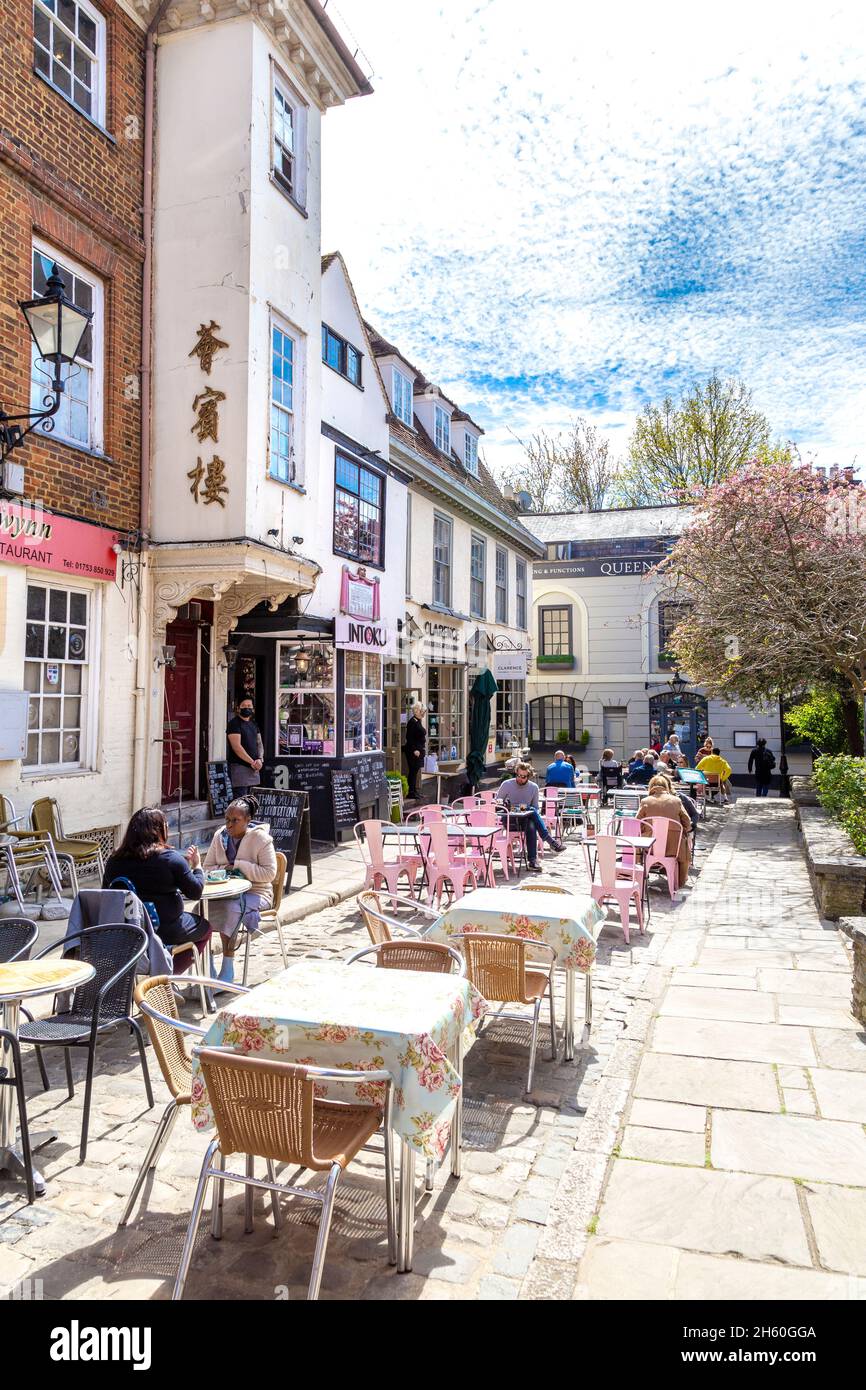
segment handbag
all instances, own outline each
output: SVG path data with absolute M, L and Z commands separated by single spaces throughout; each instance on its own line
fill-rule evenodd
M 423 770 L 428 773 L 438 773 L 439 769 L 437 755 L 433 754 L 429 754 L 424 757 Z

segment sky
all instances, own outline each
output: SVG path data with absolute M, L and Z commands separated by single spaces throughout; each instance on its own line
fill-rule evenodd
M 496 470 L 518 464 L 519 440 L 542 428 L 557 431 L 581 414 L 609 436 L 614 456 L 623 457 L 637 411 L 719 373 L 745 379 L 778 438 L 790 439 L 818 464 L 865 465 L 866 393 L 866 4 L 728 0 L 725 6 L 673 2 L 589 4 L 576 0 L 329 0 L 328 9 L 373 79 L 374 93 L 328 113 L 323 126 L 323 249 L 342 251 L 367 318 L 485 429 L 484 455 Z

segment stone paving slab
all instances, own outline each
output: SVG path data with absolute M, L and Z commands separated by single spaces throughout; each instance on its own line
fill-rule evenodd
M 691 987 L 709 989 L 733 989 L 743 991 L 755 991 L 758 987 L 758 980 L 755 974 L 744 975 L 730 974 L 715 974 L 689 967 L 680 967 L 673 970 L 671 984 L 678 987 Z
M 599 1234 L 712 1253 L 733 1253 L 755 1259 L 810 1266 L 811 1259 L 794 1183 L 777 1178 L 620 1160 L 615 1161 L 605 1193 L 597 1230 Z
M 644 1127 L 631 1122 L 626 1126 L 620 1150 L 621 1157 L 664 1163 L 679 1163 L 703 1168 L 705 1161 L 705 1137 L 703 1133 L 687 1132 L 680 1130 L 667 1130 L 654 1127 Z
M 823 1187 L 807 1187 L 805 1197 L 817 1244 L 819 1261 L 827 1268 L 866 1276 L 866 1191 L 855 1191 L 849 1188 L 827 1186 Z
M 680 987 L 673 983 L 667 992 L 659 1010 L 659 1017 L 696 1018 L 726 1021 L 765 1023 L 775 1021 L 775 1010 L 772 996 L 741 990 L 730 990 L 719 988 Z
M 721 1059 L 762 1061 L 776 1063 L 810 1065 L 817 1060 L 808 1029 L 770 1024 L 731 1023 L 703 1020 L 659 1018 L 654 1031 L 653 1047 L 656 1052 L 701 1057 L 713 1057 Z
M 714 1167 L 745 1172 L 774 1174 L 832 1182 L 854 1182 L 858 1178 L 866 1186 L 866 1135 L 861 1125 L 789 1115 L 773 1115 L 729 1110 L 713 1115 L 711 1157 Z
M 819 1300 L 841 1300 L 855 1296 L 850 1279 L 839 1274 L 694 1253 L 671 1246 L 643 1244 L 639 1242 L 592 1237 L 581 1265 L 581 1279 L 574 1298 L 591 1300 L 696 1300 L 809 1302 Z M 866 1279 L 859 1296 L 866 1294 Z
M 814 1067 L 809 1073 L 821 1114 L 828 1119 L 852 1121 L 866 1125 L 866 1074 L 844 1071 L 834 1071 Z
M 866 1034 L 862 1029 L 858 1031 L 817 1028 L 812 1030 L 819 1063 L 823 1068 L 866 1072 Z
M 763 990 L 785 996 L 805 994 L 815 998 L 850 1000 L 851 992 L 850 981 L 846 973 L 834 972 L 822 972 L 805 969 L 791 970 L 766 969 L 759 972 L 758 981 L 759 987 Z
M 634 1099 L 629 1114 L 630 1122 L 635 1125 L 653 1126 L 669 1130 L 676 1130 L 704 1134 L 706 1126 L 706 1109 L 700 1106 L 694 1106 L 669 1102 L 640 1099 Z
M 730 1061 L 699 1057 L 692 1058 L 649 1052 L 642 1058 L 635 1086 L 635 1095 L 651 1099 L 681 1101 L 693 1105 L 751 1109 L 763 1111 L 780 1111 L 780 1100 L 773 1070 L 769 1064 Z

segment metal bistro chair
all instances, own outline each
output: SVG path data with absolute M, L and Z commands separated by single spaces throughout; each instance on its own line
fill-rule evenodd
M 526 1093 L 531 1094 L 533 1084 L 540 1012 L 545 993 L 549 1001 L 551 1044 L 550 1059 L 555 1061 L 557 1054 L 557 1040 L 554 999 L 552 984 L 552 966 L 556 957 L 555 949 L 546 943 L 534 940 L 530 943 L 520 937 L 482 932 L 468 932 L 451 938 L 459 943 L 466 959 L 468 978 L 487 1001 L 499 1003 L 520 1003 L 533 1006 L 532 1027 Z M 535 951 L 550 955 L 551 969 L 543 965 L 538 969 L 528 968 L 526 954 L 528 944 Z M 491 1018 L 529 1022 L 525 1015 L 499 1012 Z
M 38 938 L 39 933 L 37 923 L 27 917 L 0 919 L 0 963 L 5 964 L 20 960 L 28 960 L 30 951 Z
M 351 1071 L 287 1063 L 210 1048 L 196 1049 L 215 1119 L 217 1135 L 205 1152 L 172 1299 L 182 1299 L 208 1185 L 215 1181 L 213 1233 L 218 1240 L 222 1233 L 222 1193 L 225 1180 L 245 1185 L 251 1206 L 252 1188 L 271 1192 L 276 1234 L 281 1221 L 277 1197 L 282 1192 L 322 1205 L 307 1298 L 318 1299 L 336 1192 L 342 1173 L 383 1124 L 390 1141 L 393 1081 L 387 1070 Z M 254 1157 L 328 1174 L 324 1191 L 254 1177 Z M 359 1104 L 315 1098 L 315 1086 L 322 1081 L 384 1086 L 384 1105 Z M 396 1264 L 395 1184 L 391 1143 L 385 1142 L 387 1228 L 389 1263 Z M 225 1159 L 236 1153 L 247 1155 L 245 1174 L 225 1170 Z
M 160 1155 L 168 1140 L 180 1108 L 191 1104 L 192 1061 L 185 1045 L 184 1034 L 201 1038 L 206 1035 L 206 1029 L 180 1019 L 173 976 L 154 976 L 140 982 L 135 988 L 134 999 L 145 1021 L 164 1080 L 172 1097 L 156 1129 L 119 1222 L 121 1227 L 126 1225 L 148 1173 L 156 1168 Z M 243 986 L 225 984 L 225 991 L 234 994 L 249 993 Z M 186 977 L 194 983 L 200 979 L 210 983 L 202 977 Z
M 37 900 L 41 901 L 42 892 L 47 882 L 51 887 L 58 901 L 62 901 L 62 884 L 60 867 L 50 835 L 46 832 L 29 832 L 9 832 L 15 837 L 0 845 L 0 855 L 6 871 L 7 891 L 11 891 L 21 912 L 25 911 L 25 896 L 35 884 L 37 893 Z
M 36 799 L 31 808 L 31 826 L 34 831 L 48 832 L 51 836 L 58 859 L 69 868 L 71 884 L 74 892 L 78 891 L 78 873 L 97 872 L 100 884 L 104 875 L 104 866 L 102 850 L 99 841 L 67 836 L 64 832 L 60 810 L 56 799 L 48 797 Z
M 80 1163 L 86 1156 L 96 1044 L 103 1035 L 122 1024 L 127 1024 L 136 1037 L 149 1109 L 154 1105 L 141 1027 L 131 1015 L 132 995 L 136 966 L 147 950 L 147 935 L 143 929 L 132 925 L 118 924 L 88 928 L 71 935 L 40 952 L 36 960 L 58 950 L 68 955 L 72 946 L 76 957 L 93 965 L 96 973 L 92 980 L 74 989 L 70 1010 L 23 1024 L 19 1030 L 20 1040 L 36 1047 L 59 1046 L 64 1047 L 68 1095 L 74 1097 L 70 1048 L 87 1048 L 87 1066 L 80 1149 Z

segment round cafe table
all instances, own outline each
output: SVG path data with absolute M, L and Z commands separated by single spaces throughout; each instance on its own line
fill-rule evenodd
M 0 1006 L 3 1028 L 17 1037 L 21 999 L 65 991 L 80 986 L 94 977 L 96 971 L 91 963 L 76 960 L 40 959 L 33 961 L 17 961 L 0 965 Z M 24 1177 L 25 1171 L 23 1156 L 17 1142 L 14 1087 L 3 1085 L 0 1089 L 0 1171 L 6 1170 L 17 1177 Z M 12 1048 L 4 1041 L 0 1041 L 0 1068 L 5 1069 L 7 1076 L 13 1075 Z M 31 1137 L 31 1149 L 35 1150 L 56 1138 L 56 1133 L 52 1131 Z M 45 1181 L 34 1167 L 33 1176 L 35 1190 L 41 1196 L 45 1191 Z

